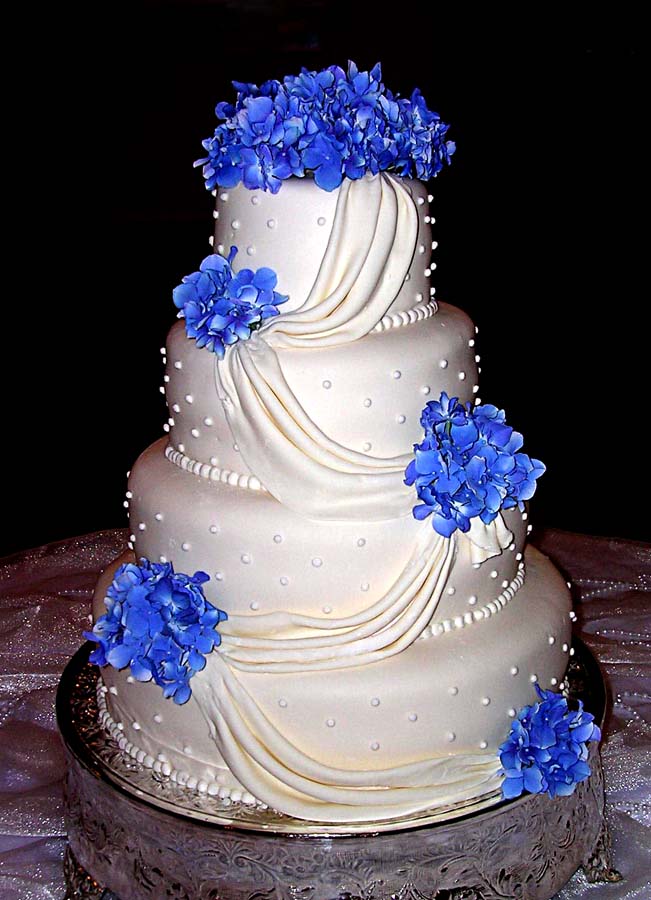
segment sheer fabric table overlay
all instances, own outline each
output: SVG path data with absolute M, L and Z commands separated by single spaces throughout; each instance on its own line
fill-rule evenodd
M 87 626 L 93 588 L 100 570 L 125 549 L 127 537 L 125 530 L 111 530 L 74 538 L 0 559 L 0 773 L 0 900 L 61 900 L 65 894 L 62 863 L 65 846 L 62 798 L 64 757 L 55 722 L 54 699 L 61 672 L 82 641 L 81 632 Z M 593 651 L 605 672 L 612 700 L 602 752 L 606 781 L 606 808 L 614 846 L 614 864 L 625 876 L 621 883 L 589 885 L 579 872 L 557 897 L 563 900 L 589 896 L 594 900 L 647 900 L 651 895 L 651 545 L 549 530 L 533 536 L 538 547 L 553 559 L 574 585 L 577 633 Z

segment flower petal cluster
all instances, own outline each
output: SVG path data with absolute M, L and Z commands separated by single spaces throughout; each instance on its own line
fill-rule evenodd
M 186 334 L 196 341 L 198 347 L 205 347 L 223 358 L 226 347 L 240 340 L 245 340 L 267 319 L 279 314 L 277 307 L 287 301 L 288 297 L 275 291 L 277 276 L 272 269 L 264 267 L 255 271 L 245 268 L 236 273 L 232 270 L 232 262 L 238 250 L 234 245 L 227 258 L 215 253 L 203 259 L 199 271 L 184 277 L 181 284 L 173 290 L 173 300 L 179 310 L 178 317 L 186 319 Z
M 153 563 L 142 557 L 139 565 L 128 563 L 118 567 L 105 599 L 107 612 L 97 620 L 92 631 L 83 633 L 86 638 L 99 644 L 90 656 L 90 661 L 100 666 L 109 664 L 119 670 L 129 666 L 132 674 L 139 681 L 153 681 L 162 688 L 164 697 L 173 698 L 175 703 L 183 704 L 191 697 L 190 678 L 206 666 L 205 656 L 221 643 L 221 638 L 215 627 L 228 616 L 205 599 L 202 586 L 210 578 L 205 572 L 197 572 L 192 576 L 174 572 L 172 563 Z
M 347 72 L 335 65 L 316 73 L 303 69 L 299 75 L 265 82 L 260 86 L 233 81 L 237 94 L 235 104 L 219 103 L 216 108 L 217 117 L 224 120 L 203 144 L 207 155 L 194 164 L 202 166 L 207 189 L 232 187 L 241 182 L 249 189 L 260 189 L 276 193 L 286 178 L 312 176 L 320 188 L 332 192 L 345 178 L 358 179 L 368 173 L 375 175 L 382 171 L 391 171 L 398 175 L 427 180 L 436 175 L 455 151 L 454 143 L 445 139 L 449 126 L 442 122 L 438 114 L 428 109 L 420 91 L 415 89 L 409 99 L 394 95 L 383 85 L 380 64 L 365 72 L 360 72 L 354 62 L 349 62 Z
M 432 515 L 432 525 L 439 534 L 448 537 L 458 529 L 466 533 L 470 528 L 472 518 L 477 516 L 487 525 L 496 518 L 500 510 L 519 506 L 521 510 L 535 492 L 536 480 L 546 469 L 541 462 L 519 451 L 523 444 L 523 436 L 506 424 L 504 411 L 490 405 L 466 406 L 443 392 L 438 400 L 428 402 L 420 416 L 425 436 L 421 443 L 414 445 L 414 458 L 406 469 L 405 484 L 415 485 L 420 504 L 413 508 L 414 518 L 421 520 Z
M 576 710 L 570 710 L 567 701 L 563 696 L 542 689 L 536 684 L 539 701 L 522 709 L 512 723 L 508 740 L 499 747 L 503 775 L 502 792 L 504 799 L 511 799 L 526 791 L 533 794 L 547 792 L 550 796 L 567 796 L 574 792 L 576 784 L 588 778 L 590 771 L 588 763 L 588 741 L 600 741 L 601 733 L 591 714 L 585 712 L 580 701 Z

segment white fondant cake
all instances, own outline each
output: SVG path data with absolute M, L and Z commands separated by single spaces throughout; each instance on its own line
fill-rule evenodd
M 192 790 L 268 806 L 298 818 L 337 823 L 386 820 L 491 794 L 500 784 L 498 751 L 516 711 L 535 699 L 534 683 L 553 688 L 561 684 L 568 662 L 570 594 L 562 578 L 546 558 L 526 545 L 527 514 L 514 509 L 501 513 L 493 523 L 445 538 L 411 515 L 416 493 L 403 482 L 414 444 L 421 439 L 420 413 L 425 403 L 445 392 L 465 402 L 478 398 L 475 329 L 462 311 L 433 301 L 429 199 L 424 184 L 382 173 L 324 192 L 311 179 L 289 179 L 276 195 L 239 186 L 218 193 L 214 250 L 225 255 L 236 244 L 235 268 L 271 266 L 288 303 L 247 340 L 230 346 L 223 360 L 186 337 L 182 322 L 172 328 L 165 348 L 169 435 L 144 451 L 130 474 L 128 497 L 134 556 L 172 563 L 178 572 L 208 572 L 205 597 L 229 615 L 219 627 L 223 642 L 193 679 L 189 702 L 177 706 L 152 683 L 139 683 L 124 669 L 102 668 L 101 715 L 125 753 Z M 95 619 L 105 613 L 104 598 L 117 564 L 104 574 L 95 597 Z

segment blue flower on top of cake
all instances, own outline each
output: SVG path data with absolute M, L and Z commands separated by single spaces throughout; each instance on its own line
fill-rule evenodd
M 479 516 L 483 524 L 490 524 L 497 516 L 500 510 L 523 505 L 535 492 L 536 480 L 546 469 L 541 462 L 519 451 L 523 443 L 523 436 L 506 424 L 504 411 L 490 405 L 466 406 L 443 392 L 439 400 L 428 402 L 420 416 L 425 436 L 421 443 L 414 445 L 414 458 L 406 469 L 405 484 L 415 485 L 420 504 L 413 508 L 414 517 L 420 520 L 432 515 L 432 525 L 439 534 L 448 537 L 457 530 L 468 532 L 472 518 Z
M 566 796 L 573 793 L 577 784 L 590 776 L 587 742 L 600 741 L 601 733 L 591 714 L 585 712 L 580 701 L 576 710 L 570 710 L 567 701 L 563 696 L 542 689 L 536 685 L 539 701 L 522 709 L 512 723 L 508 740 L 499 747 L 503 775 L 502 794 L 505 799 L 518 798 L 523 792 L 538 793 L 546 792 L 551 796 Z
M 334 65 L 316 73 L 303 69 L 299 75 L 285 77 L 282 81 L 270 80 L 260 85 L 232 82 L 238 93 L 234 104 L 222 102 L 216 106 L 216 116 L 225 121 L 217 126 L 214 135 L 202 143 L 208 155 L 194 163 L 202 166 L 207 188 L 232 187 L 241 182 L 249 189 L 261 189 L 276 193 L 286 178 L 312 176 L 319 187 L 331 192 L 340 185 L 344 177 L 355 179 L 385 171 L 426 180 L 436 175 L 455 151 L 454 143 L 445 139 L 449 126 L 442 122 L 438 114 L 428 109 L 420 91 L 416 88 L 409 99 L 393 94 L 382 84 L 380 63 L 368 72 L 360 72 L 352 61 L 346 71 Z
M 153 681 L 163 689 L 163 695 L 178 704 L 184 704 L 191 696 L 190 679 L 207 664 L 205 656 L 222 642 L 216 626 L 228 616 L 205 599 L 202 586 L 210 578 L 205 572 L 197 572 L 192 576 L 174 572 L 172 563 L 153 563 L 142 557 L 139 565 L 128 563 L 118 567 L 105 599 L 107 612 L 97 620 L 92 631 L 83 633 L 87 639 L 98 643 L 97 649 L 90 654 L 90 661 L 100 666 L 109 664 L 119 670 L 129 666 L 132 674 L 139 681 Z
M 178 317 L 186 320 L 186 335 L 196 341 L 198 347 L 205 347 L 223 358 L 226 347 L 249 337 L 266 319 L 279 314 L 277 307 L 287 301 L 289 297 L 276 293 L 277 275 L 272 269 L 264 267 L 255 271 L 245 268 L 234 274 L 231 264 L 237 252 L 237 247 L 232 247 L 227 258 L 215 253 L 203 259 L 199 271 L 184 277 L 181 284 L 173 290 L 173 300 L 179 310 Z

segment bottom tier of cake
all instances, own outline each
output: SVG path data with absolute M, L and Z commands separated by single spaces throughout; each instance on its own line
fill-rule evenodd
M 294 817 L 325 822 L 379 821 L 438 807 L 447 807 L 500 789 L 498 748 L 508 735 L 511 719 L 521 707 L 536 700 L 534 684 L 559 690 L 568 663 L 570 636 L 570 594 L 562 577 L 548 559 L 531 547 L 526 551 L 526 578 L 510 603 L 493 615 L 474 624 L 416 640 L 404 650 L 378 662 L 356 667 L 314 671 L 277 673 L 241 671 L 219 650 L 209 655 L 205 669 L 192 679 L 192 697 L 183 706 L 164 699 L 157 685 L 135 681 L 128 670 L 103 669 L 99 703 L 104 727 L 117 739 L 121 750 L 158 774 L 190 789 L 240 802 L 266 805 Z M 104 573 L 97 587 L 94 611 L 96 619 L 104 610 L 103 599 L 116 567 L 133 556 L 125 555 Z

